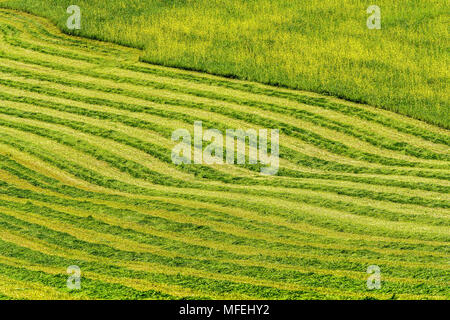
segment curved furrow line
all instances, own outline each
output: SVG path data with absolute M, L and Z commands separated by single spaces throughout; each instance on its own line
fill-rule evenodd
M 58 47 L 52 47 L 47 45 L 43 46 L 36 43 L 23 41 L 19 37 L 22 33 L 19 29 L 15 27 L 10 24 L 4 24 L 0 27 L 0 31 L 6 36 L 4 39 L 8 44 L 29 50 L 54 56 L 57 56 L 87 62 L 95 62 L 101 64 L 105 62 L 105 58 L 101 56 L 85 53 L 80 55 L 79 50 L 62 49 Z M 115 64 L 118 61 L 113 59 L 107 60 Z
M 7 194 L 16 195 L 18 195 L 22 193 L 21 191 L 16 188 L 9 188 L 7 192 Z M 30 197 L 32 196 L 29 192 L 25 192 L 22 197 Z M 53 199 L 53 201 L 58 202 L 58 200 L 57 199 Z M 145 205 L 148 205 L 148 203 L 144 202 Z M 407 248 L 403 246 L 401 246 L 404 248 Z M 118 199 L 114 200 L 117 201 L 117 200 Z
M 32 36 L 44 43 L 46 42 L 50 42 L 59 46 L 66 47 L 66 46 L 75 47 L 79 50 L 85 50 L 97 52 L 110 56 L 111 55 L 118 55 L 122 54 L 126 55 L 130 55 L 130 50 L 124 50 L 116 46 L 100 41 L 88 43 L 83 39 L 78 39 L 74 37 L 67 37 L 67 35 L 55 34 L 58 32 L 55 27 L 47 22 L 39 19 L 41 21 L 36 21 L 37 17 L 25 17 L 22 15 L 12 11 L 0 10 L 0 19 L 6 16 L 9 23 L 14 23 L 14 21 L 20 21 L 20 25 L 22 26 L 22 30 L 24 30 Z M 48 30 L 52 28 L 51 32 Z
M 423 164 L 418 166 L 434 167 L 437 167 L 435 166 L 439 167 L 439 165 L 438 164 L 434 164 L 431 163 L 427 164 Z M 441 168 L 445 168 L 448 166 L 446 165 L 448 164 L 444 163 L 440 165 Z M 401 163 L 397 165 L 405 165 L 405 163 L 401 164 Z M 442 157 L 446 157 L 448 156 L 444 156 Z M 401 161 L 400 159 L 399 161 Z M 216 126 L 217 128 L 217 125 Z
M 273 273 L 274 269 L 251 267 L 243 267 L 226 263 L 207 263 L 208 267 L 198 268 L 199 260 L 192 261 L 192 259 L 184 259 L 180 257 L 175 258 L 161 256 L 148 253 L 140 253 L 118 250 L 109 246 L 96 244 L 90 242 L 88 243 L 82 240 L 76 240 L 77 244 L 75 247 L 81 248 L 83 252 L 93 253 L 97 256 L 104 257 L 114 260 L 126 261 L 130 259 L 134 261 L 138 260 L 147 262 L 162 263 L 162 266 L 171 267 L 189 267 L 202 270 L 233 275 L 250 276 L 254 277 L 257 271 L 267 273 L 265 277 L 261 276 L 258 278 L 265 279 L 275 280 L 279 278 L 277 275 L 267 276 L 268 274 Z M 30 234 L 30 229 L 34 226 L 40 230 L 45 230 L 57 237 L 58 232 L 52 230 L 47 228 L 24 222 L 28 226 L 27 230 Z M 59 241 L 58 246 L 66 247 L 72 238 L 69 234 L 64 234 L 65 243 Z M 280 276 L 294 273 L 298 276 L 301 276 L 300 272 L 293 272 L 277 270 Z M 347 279 L 342 279 L 339 277 L 337 281 L 344 281 Z M 255 289 L 259 286 L 251 285 L 251 287 Z M 276 291 L 276 288 L 270 288 L 270 290 Z M 114 252 L 114 256 L 110 256 L 112 252 Z M 293 277 L 291 282 L 295 282 Z M 352 279 L 354 283 L 358 282 Z M 324 279 L 329 277 L 323 276 Z M 217 269 L 222 271 L 217 272 Z M 70 245 L 69 248 L 74 246 Z
M 339 202 L 328 202 L 330 203 L 324 202 L 324 198 L 316 198 L 316 199 L 309 197 L 300 197 L 296 195 L 292 196 L 292 200 L 315 204 L 319 206 L 324 204 L 338 210 L 342 210 L 351 212 L 358 215 L 365 211 L 364 215 L 374 216 L 373 215 L 377 216 L 377 213 L 380 212 L 379 209 L 376 209 L 368 207 L 364 208 L 365 207 L 352 206 L 351 211 L 346 207 L 350 204 L 343 202 L 340 205 Z M 266 193 L 267 198 L 271 194 Z M 242 206 L 242 204 L 238 203 L 237 206 Z M 383 210 L 388 214 L 390 212 Z M 260 193 L 255 193 L 253 194 L 257 195 Z M 240 191 L 236 191 L 237 193 Z

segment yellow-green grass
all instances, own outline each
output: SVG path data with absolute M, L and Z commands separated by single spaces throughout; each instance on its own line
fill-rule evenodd
M 450 136 L 448 130 L 383 110 L 315 94 L 141 63 L 138 50 L 63 35 L 43 19 L 14 11 L 0 10 L 0 272 L 0 296 L 4 298 L 97 299 L 175 299 L 179 298 L 278 299 L 390 299 L 449 299 Z M 280 170 L 277 176 L 263 177 L 253 167 L 225 165 L 179 167 L 170 162 L 171 132 L 178 128 L 192 129 L 194 120 L 202 120 L 205 127 L 228 128 L 280 128 Z M 68 265 L 79 265 L 83 271 L 81 291 L 71 291 L 66 288 Z M 366 285 L 368 265 L 379 265 L 382 272 L 381 290 L 368 290 Z
M 381 9 L 381 30 L 369 30 L 366 25 L 368 7 L 374 3 L 363 0 L 319 0 L 311 1 L 231 0 L 227 1 L 207 0 L 172 1 L 146 0 L 128 0 L 101 2 L 80 0 L 76 3 L 82 10 L 82 30 L 67 30 L 67 6 L 74 4 L 68 0 L 7 0 L 0 3 L 2 7 L 18 9 L 47 17 L 65 32 L 113 42 L 141 49 L 140 59 L 148 62 L 200 71 L 327 94 L 377 106 L 448 128 L 450 124 L 448 96 L 448 5 L 442 0 L 407 0 L 400 2 L 381 0 L 376 3 Z M 50 40 L 48 46 L 58 45 L 54 38 Z M 116 56 L 122 58 L 127 57 L 127 52 Z M 69 50 L 75 49 L 72 42 Z M 130 50 L 128 56 L 136 52 Z

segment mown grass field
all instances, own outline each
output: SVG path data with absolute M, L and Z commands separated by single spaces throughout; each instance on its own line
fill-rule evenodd
M 449 299 L 450 181 L 450 134 L 448 130 L 384 110 L 310 93 L 147 64 L 138 61 L 142 51 L 64 35 L 47 20 L 16 11 L 0 10 L 0 299 L 178 299 L 182 298 L 245 299 Z M 202 120 L 204 128 L 280 128 L 280 169 L 277 176 L 261 176 L 256 166 L 220 165 L 174 165 L 171 161 L 171 133 L 178 128 L 191 129 L 195 120 Z M 70 291 L 66 286 L 67 266 L 78 265 L 82 271 L 81 290 Z M 380 266 L 382 283 L 379 290 L 368 290 L 366 268 L 371 265 Z
M 310 1 L 236 0 L 144 0 L 99 1 L 79 0 L 74 3 L 70 0 L 0 0 L 0 5 L 26 11 L 46 17 L 66 31 L 67 7 L 75 3 L 82 9 L 82 29 L 73 33 L 96 39 L 100 39 L 143 49 L 141 60 L 162 65 L 179 67 L 280 86 L 326 94 L 386 109 L 450 129 L 449 82 L 449 1 L 435 0 L 376 0 L 314 0 Z M 369 30 L 366 25 L 368 7 L 375 4 L 381 8 L 381 30 Z

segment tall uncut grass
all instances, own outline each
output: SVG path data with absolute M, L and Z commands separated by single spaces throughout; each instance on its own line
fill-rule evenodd
M 403 0 L 399 1 L 375 0 L 366 1 L 348 0 L 277 1 L 267 0 L 186 0 L 182 1 L 142 0 L 101 1 L 83 0 L 0 0 L 0 6 L 23 10 L 47 17 L 64 30 L 67 17 L 66 8 L 72 4 L 77 4 L 82 9 L 82 29 L 74 33 L 79 35 L 105 40 L 143 49 L 142 61 L 191 69 L 283 86 L 328 94 L 377 106 L 445 127 L 450 128 L 450 108 L 448 100 L 449 39 L 448 35 L 449 11 L 448 2 L 440 0 Z M 380 5 L 382 30 L 369 30 L 366 25 L 368 5 Z

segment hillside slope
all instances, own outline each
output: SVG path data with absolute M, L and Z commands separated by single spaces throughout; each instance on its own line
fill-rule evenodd
M 9 10 L 0 10 L 0 298 L 111 299 L 231 298 L 314 299 L 360 299 L 364 298 L 439 299 L 449 298 L 450 135 L 448 131 L 391 112 L 308 93 L 156 66 L 138 62 L 140 51 L 64 35 L 44 19 Z M 190 130 L 196 120 L 202 120 L 205 128 L 280 128 L 280 169 L 277 176 L 261 176 L 256 166 L 218 165 L 175 165 L 171 163 L 172 132 L 180 127 Z M 66 288 L 67 269 L 72 264 L 82 269 L 82 290 L 70 291 Z M 380 266 L 382 278 L 381 290 L 369 290 L 366 286 L 369 265 Z

